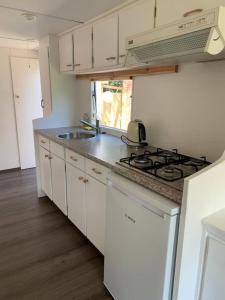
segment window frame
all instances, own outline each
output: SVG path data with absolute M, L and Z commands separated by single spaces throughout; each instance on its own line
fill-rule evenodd
M 96 87 L 96 81 L 105 81 L 103 80 L 95 80 L 91 81 L 91 119 L 92 121 L 96 121 L 97 102 Z M 111 127 L 103 125 L 101 125 L 101 132 L 104 132 L 108 134 L 120 137 L 121 135 L 125 135 L 127 134 L 127 130 Z M 132 121 L 133 111 L 133 105 L 134 97 L 133 99 L 134 89 L 134 78 L 129 78 L 129 80 L 132 80 L 132 89 L 131 108 L 131 119 Z M 111 81 L 122 80 L 128 80 L 126 79 L 115 79 L 115 78 Z M 107 79 L 110 80 L 112 79 Z M 94 110 L 95 108 L 95 112 Z

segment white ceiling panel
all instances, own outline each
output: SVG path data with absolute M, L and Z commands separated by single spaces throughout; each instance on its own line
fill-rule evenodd
M 44 36 L 51 33 L 58 33 L 70 28 L 78 24 L 70 20 L 79 21 L 86 21 L 101 14 L 119 4 L 125 2 L 125 0 L 0 0 L 0 36 L 7 37 L 15 37 L 23 39 L 39 39 Z M 24 12 L 22 11 L 30 11 L 35 12 L 37 17 L 36 20 L 28 21 L 20 15 Z M 40 15 L 41 14 L 54 16 L 57 18 Z

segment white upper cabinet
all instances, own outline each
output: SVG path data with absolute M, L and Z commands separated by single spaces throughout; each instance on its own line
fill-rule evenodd
M 93 24 L 93 48 L 94 64 L 94 68 L 100 68 L 114 66 L 118 64 L 118 15 L 113 14 L 108 17 L 104 18 L 97 22 Z
M 124 64 L 126 55 L 126 38 L 135 34 L 150 30 L 154 28 L 155 8 L 155 0 L 142 0 L 121 10 L 119 13 L 119 64 Z
M 205 10 L 206 9 L 214 8 L 218 6 L 223 5 L 225 6 L 225 0 L 173 0 L 167 1 L 169 0 L 157 0 L 157 12 L 156 25 L 159 26 L 175 21 L 182 18 L 185 14 L 191 12 L 195 10 L 201 9 Z
M 59 41 L 59 53 L 60 67 L 60 71 L 62 72 L 66 72 L 73 71 L 74 67 L 73 48 L 73 36 L 71 32 L 60 36 Z
M 43 116 L 46 117 L 50 115 L 52 111 L 52 104 L 51 85 L 50 71 L 49 56 L 49 47 L 44 45 L 40 44 L 39 53 L 40 73 L 41 87 L 42 95 L 42 99 L 40 99 L 42 108 L 43 110 Z
M 92 68 L 92 25 L 89 25 L 75 30 L 73 34 L 74 38 L 74 61 L 75 71 L 87 70 Z

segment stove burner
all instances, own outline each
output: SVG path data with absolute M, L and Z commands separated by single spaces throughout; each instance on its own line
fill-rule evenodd
M 172 174 L 176 171 L 175 170 L 173 167 L 167 166 L 169 167 L 164 168 L 164 172 L 167 174 Z
M 200 170 L 210 164 L 206 159 L 206 157 L 202 157 L 198 159 L 186 156 L 178 153 L 177 149 L 173 149 L 173 151 L 164 150 L 160 148 L 153 152 L 145 151 L 142 155 L 138 155 L 132 152 L 130 157 L 120 159 L 120 163 L 128 165 L 132 168 L 140 170 L 145 173 L 147 173 L 155 176 L 166 181 L 171 182 L 187 177 L 196 172 Z
M 142 157 L 138 158 L 138 157 L 133 160 L 135 163 L 142 164 L 148 164 L 150 161 L 150 159 L 146 157 Z

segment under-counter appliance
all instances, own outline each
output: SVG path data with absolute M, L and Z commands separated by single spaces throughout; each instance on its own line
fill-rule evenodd
M 177 235 L 179 215 L 179 205 L 116 174 L 111 174 L 108 180 L 108 191 L 106 215 L 107 222 L 106 227 L 105 254 L 104 277 L 104 284 L 116 300 L 171 300 Z

